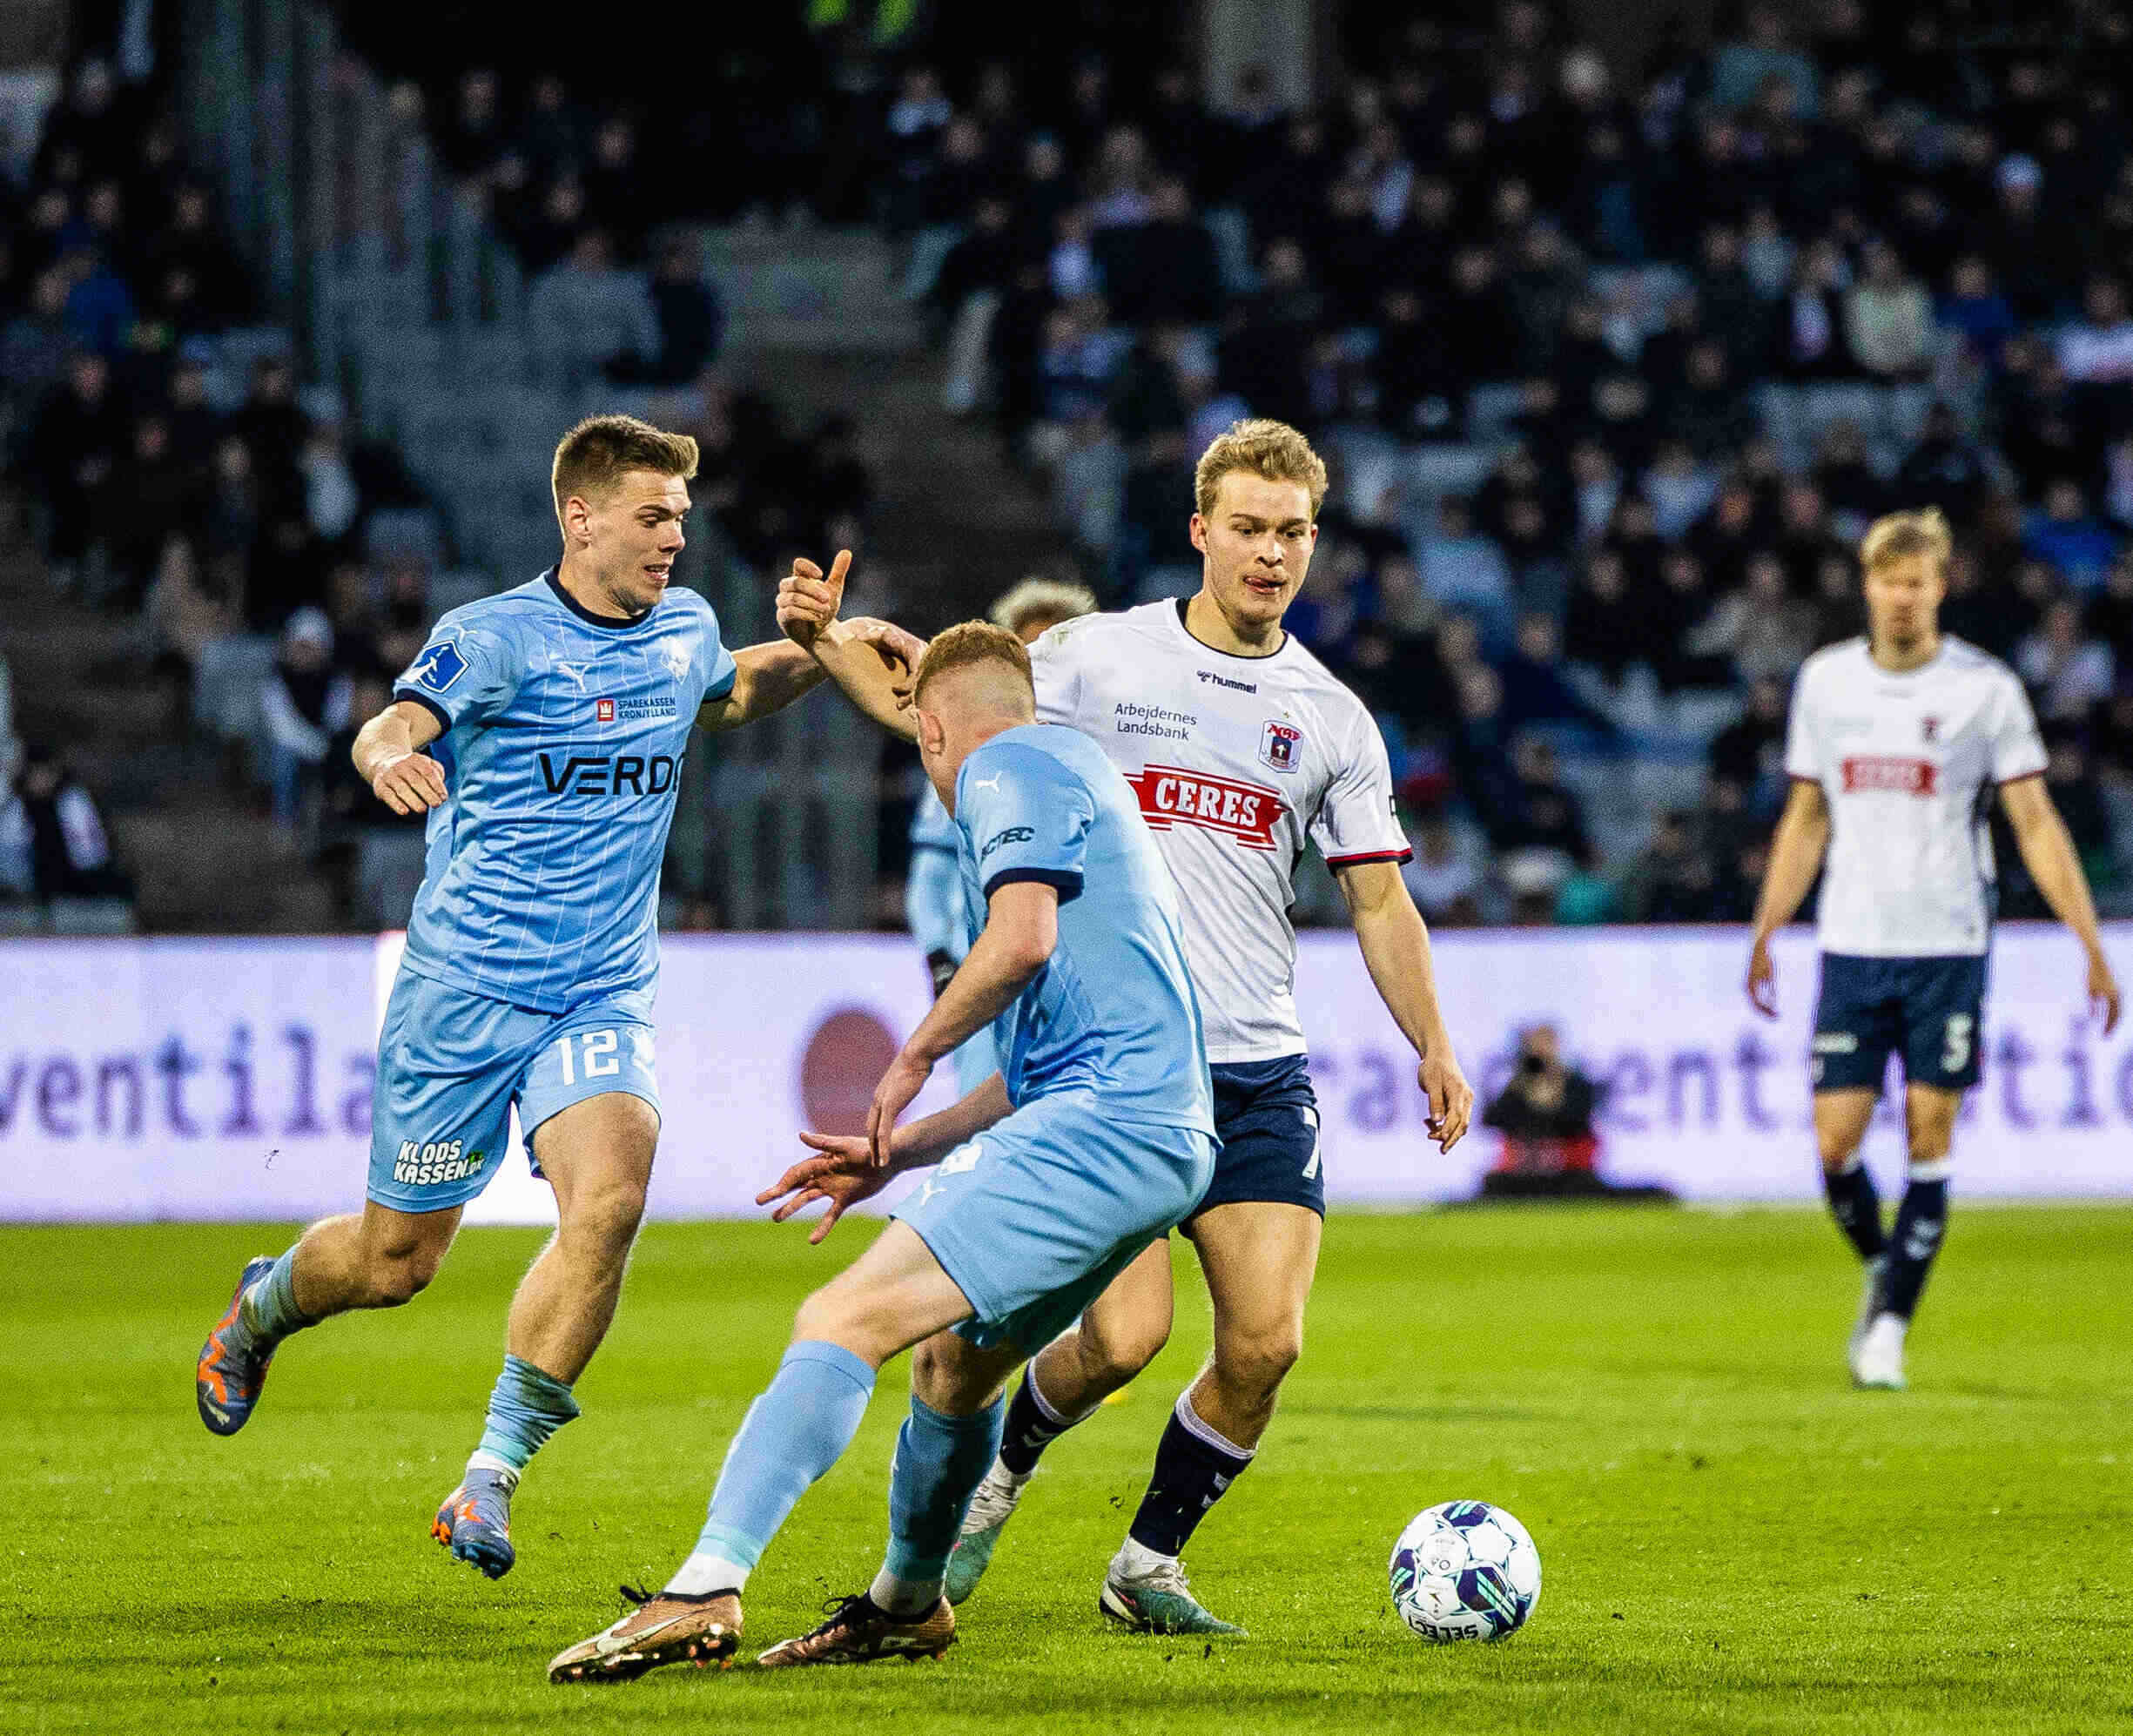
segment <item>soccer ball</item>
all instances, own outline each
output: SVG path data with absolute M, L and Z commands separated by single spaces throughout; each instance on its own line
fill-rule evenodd
M 1524 1527 L 1507 1511 L 1477 1500 L 1455 1500 L 1431 1507 L 1416 1517 L 1401 1533 L 1392 1551 L 1388 1571 L 1393 1603 L 1400 1617 L 1415 1633 L 1433 1643 L 1446 1644 L 1467 1639 L 1501 1640 L 1524 1626 L 1538 1602 L 1542 1569 L 1537 1548 Z

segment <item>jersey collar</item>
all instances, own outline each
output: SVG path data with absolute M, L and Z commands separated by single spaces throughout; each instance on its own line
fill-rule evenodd
M 558 569 L 551 567 L 541 577 L 557 600 L 573 614 L 586 623 L 606 631 L 624 632 L 637 630 L 649 622 L 657 613 L 664 595 L 641 616 L 626 620 L 600 616 L 586 609 L 561 585 Z
M 1269 664 L 1283 656 L 1295 639 L 1294 633 L 1283 627 L 1282 643 L 1272 652 L 1258 656 L 1227 652 L 1201 641 L 1192 631 L 1187 622 L 1187 612 L 1190 597 L 1179 597 L 1174 602 L 1174 617 L 1179 629 L 1188 643 L 1201 653 L 1261 665 Z

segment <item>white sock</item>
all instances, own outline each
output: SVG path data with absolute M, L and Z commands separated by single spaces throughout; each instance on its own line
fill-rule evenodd
M 1145 1578 L 1162 1567 L 1175 1564 L 1176 1558 L 1159 1554 L 1128 1536 L 1114 1558 L 1112 1571 L 1116 1578 L 1129 1580 Z
M 692 1553 L 667 1584 L 664 1590 L 679 1595 L 700 1596 L 717 1591 L 730 1590 L 737 1591 L 744 1588 L 750 1570 L 717 1553 L 699 1551 Z
M 521 1474 L 520 1469 L 510 1464 L 497 1455 L 477 1449 L 469 1457 L 466 1468 L 468 1473 L 479 1470 L 494 1473 L 507 1485 L 507 1491 L 515 1491 Z
M 912 1619 L 926 1614 L 942 1597 L 945 1581 L 941 1578 L 912 1581 L 901 1579 L 891 1574 L 885 1566 L 876 1574 L 867 1595 L 877 1608 L 898 1619 Z

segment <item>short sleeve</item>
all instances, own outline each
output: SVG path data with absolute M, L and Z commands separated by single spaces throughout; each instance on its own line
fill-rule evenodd
M 1804 670 L 1795 683 L 1789 710 L 1783 769 L 1790 778 L 1799 781 L 1820 783 L 1821 772 L 1813 732 L 1808 676 Z
M 1094 799 L 1085 783 L 1049 754 L 1016 743 L 986 745 L 970 757 L 959 776 L 957 820 L 978 863 L 978 879 L 988 901 L 1001 885 L 1033 880 L 1054 887 L 1063 904 L 1080 895 L 1088 839 L 1095 817 Z
M 723 645 L 717 615 L 709 601 L 696 594 L 703 621 L 703 640 L 710 651 L 704 661 L 707 673 L 701 703 L 715 703 L 730 695 L 737 677 L 737 664 L 730 651 Z
M 709 636 L 711 649 L 710 671 L 703 694 L 705 703 L 723 700 L 732 692 L 737 677 L 737 664 L 734 656 L 717 636 L 717 625 L 714 619 Z
M 1029 648 L 1035 695 L 1035 712 L 1038 722 L 1073 726 L 1080 699 L 1080 667 L 1073 631 L 1080 624 L 1079 620 L 1060 623 L 1041 635 Z
M 1990 745 L 1991 780 L 1995 784 L 2005 784 L 2042 774 L 2049 762 L 2030 702 L 2020 683 L 2010 676 L 2002 680 L 1995 704 Z
M 524 674 L 523 661 L 512 637 L 497 629 L 447 616 L 437 624 L 420 654 L 394 683 L 394 698 L 413 701 L 432 712 L 447 732 L 462 723 L 483 722 L 501 713 L 517 691 Z
M 1329 865 L 1336 868 L 1369 862 L 1405 862 L 1412 854 L 1397 818 L 1387 752 L 1379 731 L 1366 713 L 1357 713 L 1344 759 L 1309 829 Z

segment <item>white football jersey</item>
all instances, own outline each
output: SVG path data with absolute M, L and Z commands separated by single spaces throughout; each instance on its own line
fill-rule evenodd
M 1096 741 L 1126 777 L 1180 889 L 1187 959 L 1200 1001 L 1208 1062 L 1218 1065 L 1268 1060 L 1305 1052 L 1294 1001 L 1293 876 L 1309 838 L 1332 865 L 1405 860 L 1410 852 L 1395 811 L 1386 748 L 1364 705 L 1291 635 L 1270 657 L 1239 657 L 1203 646 L 1183 626 L 1183 602 L 1165 600 L 1119 613 L 1086 616 L 1053 628 L 1031 647 L 1040 720 L 1079 729 Z
M 2020 679 L 2008 666 L 1966 642 L 1946 636 L 1934 661 L 1909 673 L 1892 673 L 1873 663 L 1864 637 L 1828 647 L 1806 661 L 1793 697 L 1785 764 L 1790 777 L 1820 784 L 1830 809 L 1831 826 L 1819 912 L 1819 940 L 1824 952 L 1872 957 L 1978 956 L 1988 949 L 1995 866 L 1988 824 L 1988 807 L 1998 785 L 2042 773 L 2048 758 Z

